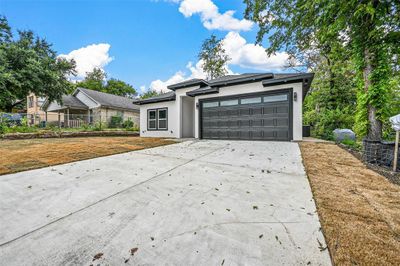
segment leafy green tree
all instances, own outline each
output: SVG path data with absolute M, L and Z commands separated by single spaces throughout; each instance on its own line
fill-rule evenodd
M 106 92 L 112 94 L 127 97 L 133 97 L 137 94 L 135 89 L 129 84 L 117 79 L 112 78 L 107 81 L 105 88 L 105 90 Z
M 218 78 L 227 74 L 227 70 L 226 65 L 230 59 L 228 55 L 227 55 L 223 46 L 222 40 L 218 40 L 215 35 L 211 35 L 211 37 L 207 39 L 203 42 L 201 50 L 198 56 L 200 61 L 201 59 L 203 63 L 202 65 L 203 71 L 207 74 L 207 78 L 210 79 Z
M 6 17 L 0 17 L 0 109 L 10 112 L 12 108 L 26 98 L 28 94 L 32 92 L 39 96 L 47 97 L 51 100 L 55 100 L 60 101 L 63 94 L 67 93 L 71 87 L 71 83 L 68 81 L 67 77 L 75 74 L 75 62 L 58 58 L 55 51 L 51 49 L 51 44 L 37 36 L 31 31 L 18 31 L 18 39 L 14 39 Z
M 400 19 L 400 2 L 391 0 L 380 1 L 376 0 L 335 0 L 243 0 L 247 6 L 245 14 L 246 18 L 251 19 L 259 24 L 260 28 L 257 38 L 258 43 L 262 41 L 265 35 L 269 34 L 270 47 L 266 50 L 269 54 L 283 49 L 293 56 L 307 55 L 309 51 L 316 51 L 327 59 L 330 66 L 327 78 L 334 84 L 336 70 L 341 71 L 342 66 L 333 64 L 336 60 L 340 63 L 351 61 L 354 66 L 354 74 L 358 90 L 357 97 L 357 111 L 355 128 L 359 135 L 378 140 L 382 138 L 382 121 L 386 120 L 390 112 L 391 94 L 393 89 L 389 86 L 391 73 L 394 73 L 390 66 L 390 62 L 399 55 L 398 50 L 400 39 L 399 25 Z M 350 59 L 345 58 L 350 55 Z M 304 57 L 307 62 L 308 57 Z
M 77 87 L 81 87 L 89 89 L 98 91 L 103 92 L 105 91 L 105 84 L 107 76 L 105 72 L 99 68 L 94 68 L 91 72 L 87 72 L 85 79 L 77 83 Z
M 331 139 L 333 135 L 332 131 L 337 128 L 352 128 L 355 121 L 354 117 L 356 109 L 356 91 L 353 80 L 354 75 L 351 69 L 351 64 L 344 62 L 341 63 L 341 68 L 333 68 L 328 64 L 327 60 L 322 60 L 313 69 L 315 76 L 312 87 L 304 101 L 303 115 L 304 123 L 312 126 L 314 136 L 326 139 Z M 333 77 L 328 77 L 330 67 Z
M 145 99 L 150 98 L 155 96 L 160 95 L 160 93 L 154 90 L 151 89 L 141 95 L 140 98 L 141 99 Z
M 123 81 L 116 79 L 112 78 L 107 81 L 107 74 L 102 70 L 98 68 L 94 68 L 93 71 L 87 73 L 85 79 L 77 83 L 76 86 L 98 91 L 108 93 L 125 97 L 132 97 L 136 94 L 136 90 L 129 84 Z

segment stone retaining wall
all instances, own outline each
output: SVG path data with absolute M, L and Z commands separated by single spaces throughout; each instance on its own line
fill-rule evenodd
M 98 131 L 76 132 L 56 132 L 50 131 L 48 132 L 23 133 L 11 133 L 3 135 L 0 138 L 3 139 L 13 140 L 22 139 L 46 138 L 59 138 L 80 137 L 85 137 L 108 136 L 139 136 L 139 132 L 133 131 Z

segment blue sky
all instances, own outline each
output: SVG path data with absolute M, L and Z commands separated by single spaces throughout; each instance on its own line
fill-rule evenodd
M 81 79 L 86 69 L 101 67 L 109 76 L 123 80 L 131 84 L 138 90 L 151 87 L 157 90 L 164 90 L 167 85 L 190 78 L 203 76 L 197 57 L 202 41 L 213 34 L 224 40 L 225 48 L 232 59 L 228 66 L 231 73 L 274 71 L 280 71 L 286 59 L 286 53 L 279 53 L 269 59 L 263 51 L 264 47 L 253 45 L 257 30 L 257 26 L 243 19 L 244 6 L 242 1 L 199 0 L 76 0 L 0 0 L 0 14 L 5 15 L 13 29 L 30 29 L 53 44 L 53 48 L 60 54 L 77 61 Z

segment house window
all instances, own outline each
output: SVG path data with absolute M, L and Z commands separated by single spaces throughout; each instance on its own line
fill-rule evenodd
M 237 105 L 238 103 L 238 99 L 233 99 L 235 100 L 229 100 L 221 101 L 220 104 L 222 106 L 228 106 Z
M 204 108 L 218 107 L 219 106 L 219 102 L 218 101 L 216 102 L 205 102 L 203 105 Z
M 241 99 L 241 104 L 248 104 L 261 103 L 261 97 L 255 97 L 253 98 L 247 98 Z
M 158 129 L 162 129 L 166 130 L 167 128 L 167 109 L 158 109 Z
M 32 108 L 34 105 L 34 98 L 35 97 L 31 96 L 28 98 L 28 102 L 29 108 Z
M 45 98 L 41 97 L 40 96 L 37 100 L 37 103 L 38 107 L 42 107 L 43 103 L 45 102 Z
M 286 101 L 288 100 L 287 95 L 288 94 L 281 94 L 283 95 L 278 95 L 266 96 L 263 98 L 265 103 L 269 102 Z
M 158 109 L 154 109 L 148 110 L 148 114 L 147 118 L 148 122 L 148 130 L 167 130 L 168 128 L 168 109 L 166 108 L 160 108 Z
M 151 130 L 155 130 L 157 129 L 156 122 L 157 122 L 156 115 L 156 110 L 148 110 L 148 129 Z

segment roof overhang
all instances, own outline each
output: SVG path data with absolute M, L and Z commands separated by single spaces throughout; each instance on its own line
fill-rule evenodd
M 170 96 L 162 98 L 152 98 L 146 99 L 135 101 L 133 101 L 133 104 L 141 105 L 155 103 L 171 101 L 175 101 L 176 100 L 176 96 L 175 94 Z
M 314 73 L 308 73 L 306 74 L 301 74 L 297 76 L 283 78 L 267 80 L 262 81 L 262 85 L 265 87 L 273 86 L 278 85 L 296 83 L 302 83 L 303 93 L 303 101 L 305 97 L 310 88 L 312 81 L 314 77 Z
M 60 108 L 56 108 L 51 110 L 52 111 L 47 111 L 47 109 L 43 111 L 51 112 L 55 112 L 67 110 L 67 109 L 72 110 L 89 110 L 89 108 L 78 107 L 72 106 L 67 106 L 64 105 L 60 106 Z
M 266 73 L 266 74 L 240 78 L 235 79 L 226 81 L 213 82 L 212 85 L 212 87 L 218 86 L 219 87 L 226 86 L 243 84 L 248 83 L 256 82 L 261 81 L 267 79 L 271 79 L 274 77 L 273 73 Z
M 198 85 L 203 86 L 208 86 L 208 85 L 207 81 L 200 79 L 197 80 L 189 81 L 176 84 L 169 85 L 167 88 L 170 90 L 175 91 L 177 89 L 185 88 L 194 86 Z
M 187 92 L 186 95 L 189 96 L 193 97 L 195 96 L 208 94 L 219 93 L 219 87 L 209 87 L 205 89 L 203 88 L 202 88 Z
M 214 87 L 218 87 L 236 85 L 248 83 L 261 81 L 265 79 L 271 79 L 275 76 L 274 75 L 273 73 L 264 73 L 266 74 L 258 75 L 254 75 L 247 77 L 239 77 L 235 79 L 227 80 L 223 80 L 211 83 L 205 80 L 199 79 L 191 81 L 184 82 L 168 86 L 168 89 L 175 91 L 177 89 L 185 88 L 190 87 L 197 85 L 200 85 L 200 87 L 207 86 Z

